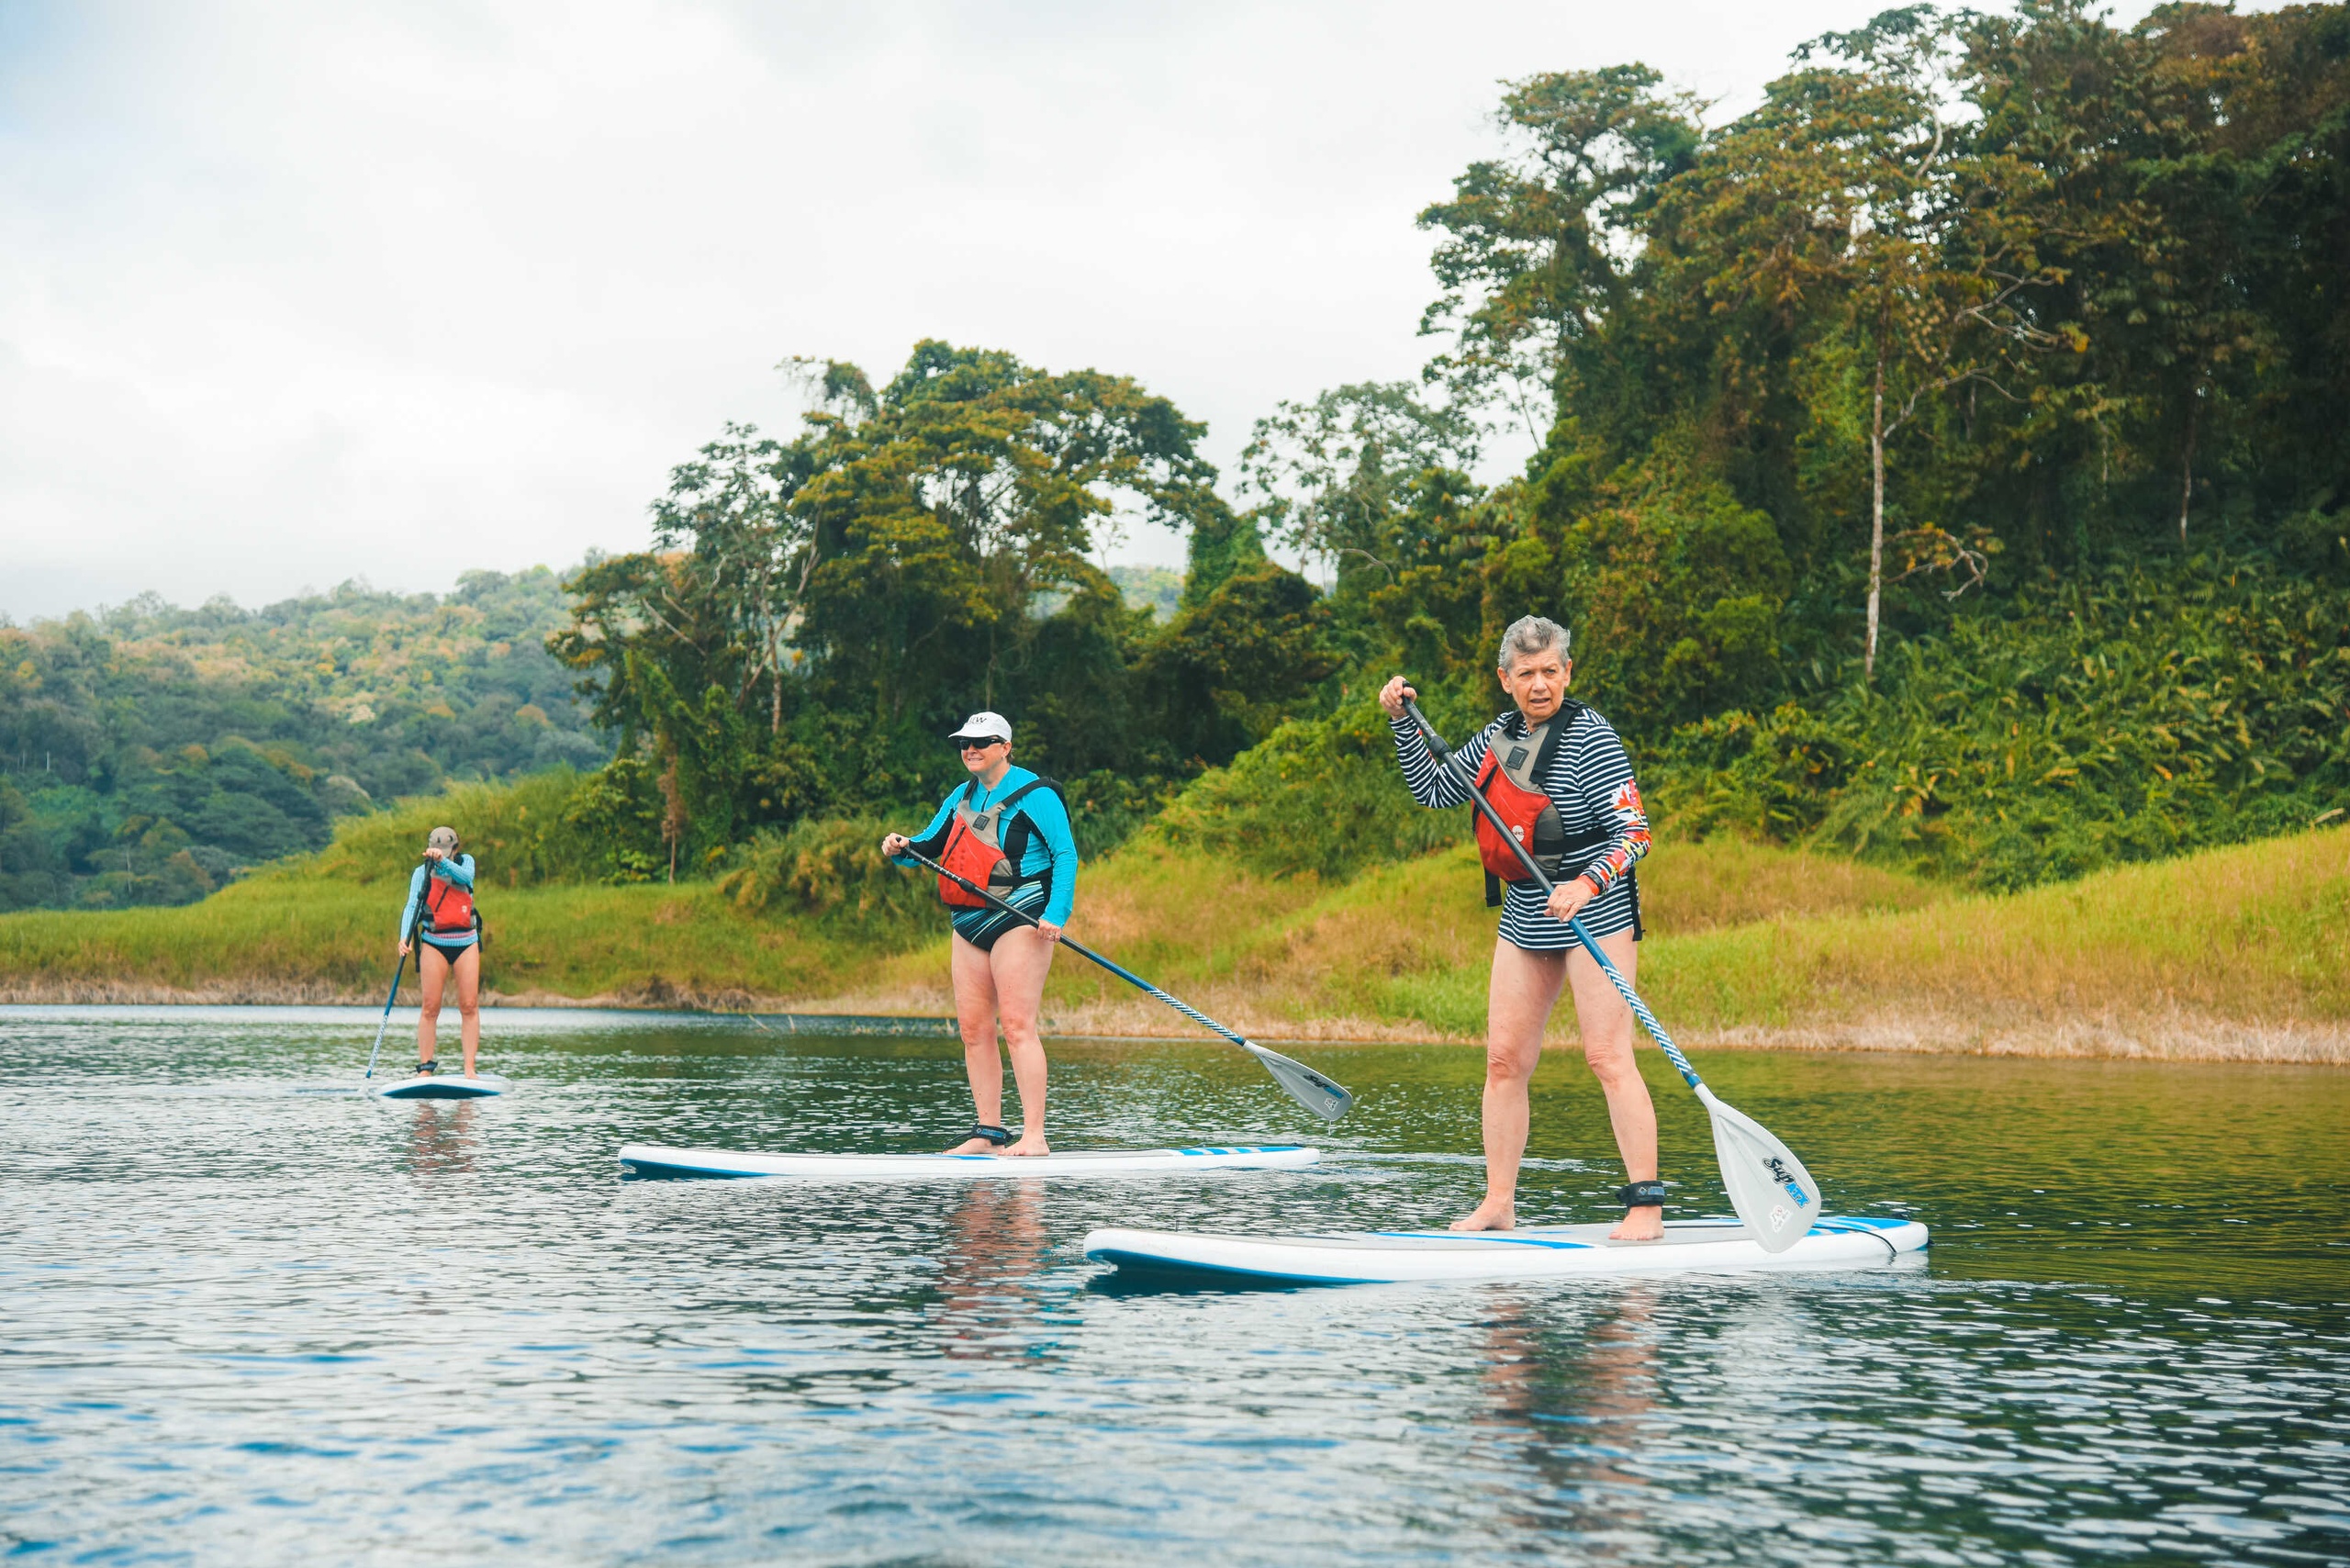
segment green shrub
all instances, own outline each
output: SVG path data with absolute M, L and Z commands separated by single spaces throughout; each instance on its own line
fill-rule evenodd
M 878 846 L 890 826 L 878 819 L 861 817 L 802 822 L 787 830 L 765 833 L 736 852 L 734 867 L 721 879 L 720 890 L 748 913 L 770 914 L 800 914 L 822 918 L 831 929 L 853 928 L 860 936 L 917 940 L 936 935 L 935 878 L 925 870 L 903 868 L 883 858 Z
M 2118 570 L 2086 583 L 2050 584 L 2006 610 L 1963 618 L 1941 637 L 1889 646 L 1874 689 L 1857 684 L 1762 716 L 1731 713 L 1676 732 L 1659 764 L 1651 798 L 1679 832 L 1737 831 L 1848 852 L 1922 873 L 2006 890 L 2303 828 L 2350 802 L 2350 592 L 2248 563 L 2201 558 L 2169 567 Z
M 282 865 L 272 871 L 366 884 L 408 878 L 433 825 L 454 826 L 466 852 L 475 857 L 482 886 L 494 888 L 606 880 L 607 844 L 594 829 L 575 820 L 571 809 L 587 777 L 565 767 L 508 782 L 455 784 L 440 794 L 403 799 L 386 811 L 339 822 L 331 844 L 314 857 Z
M 1274 877 L 1310 873 L 1330 881 L 1346 880 L 1370 866 L 1412 857 L 1461 841 L 1469 832 L 1467 812 L 1433 812 L 1418 807 L 1403 784 L 1386 717 L 1366 698 L 1323 720 L 1290 722 L 1227 767 L 1206 773 L 1181 790 L 1151 828 L 1170 845 L 1229 857 L 1248 869 Z M 1430 717 L 1457 743 L 1492 716 L 1460 699 L 1431 693 Z

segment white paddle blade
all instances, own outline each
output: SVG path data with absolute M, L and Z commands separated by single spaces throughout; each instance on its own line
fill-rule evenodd
M 1752 1119 L 1722 1102 L 1702 1084 L 1695 1090 L 1710 1115 L 1718 1161 L 1725 1186 L 1738 1215 L 1769 1253 L 1785 1251 L 1807 1233 L 1822 1211 L 1820 1188 L 1787 1146 Z
M 1302 1063 L 1255 1044 L 1243 1041 L 1244 1046 L 1272 1075 L 1281 1087 L 1303 1107 L 1333 1123 L 1349 1112 L 1354 1099 L 1349 1092 L 1325 1075 Z

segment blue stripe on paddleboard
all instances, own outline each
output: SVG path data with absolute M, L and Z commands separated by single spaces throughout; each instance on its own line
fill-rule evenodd
M 1119 1249 L 1103 1249 L 1087 1253 L 1089 1260 L 1104 1261 L 1121 1268 L 1131 1268 L 1140 1272 L 1195 1275 L 1202 1274 L 1274 1281 L 1294 1285 L 1350 1285 L 1396 1282 L 1375 1277 L 1337 1277 L 1323 1275 L 1306 1275 L 1168 1258 L 1158 1254 L 1130 1252 Z
M 1294 1151 L 1306 1146 L 1285 1145 L 1281 1146 L 1244 1146 L 1182 1148 L 1171 1151 L 1179 1155 L 1187 1157 L 1261 1154 Z

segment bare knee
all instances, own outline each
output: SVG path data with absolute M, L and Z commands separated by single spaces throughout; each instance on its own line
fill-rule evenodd
M 457 1004 L 462 1019 L 471 1021 L 477 1018 L 479 1004 L 477 1000 L 463 1000 Z
M 1605 1088 L 1612 1089 L 1640 1081 L 1629 1042 L 1612 1036 L 1603 1041 L 1586 1040 L 1584 1046 L 1585 1059 L 1594 1075 Z
M 1511 1047 L 1491 1047 L 1486 1054 L 1486 1080 L 1489 1085 L 1522 1085 L 1530 1081 L 1538 1055 Z

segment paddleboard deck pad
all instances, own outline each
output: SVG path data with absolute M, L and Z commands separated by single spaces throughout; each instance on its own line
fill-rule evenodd
M 512 1081 L 495 1074 L 480 1074 L 471 1078 L 453 1073 L 429 1075 L 414 1075 L 388 1080 L 371 1091 L 376 1098 L 390 1100 L 473 1100 L 498 1096 L 511 1092 Z
M 1435 1281 L 1531 1280 L 1599 1275 L 1828 1269 L 1883 1266 L 1922 1252 L 1930 1237 L 1922 1223 L 1881 1217 L 1822 1216 L 1807 1234 L 1776 1255 L 1765 1251 L 1746 1226 L 1733 1219 L 1668 1222 L 1663 1238 L 1650 1242 L 1610 1242 L 1611 1224 L 1533 1227 L 1504 1232 L 1409 1231 L 1272 1237 L 1102 1228 L 1089 1232 L 1083 1246 L 1088 1258 L 1133 1273 L 1187 1277 L 1199 1283 L 1334 1284 Z
M 1219 1169 L 1301 1167 L 1317 1162 L 1319 1150 L 1304 1146 L 1222 1146 L 1137 1150 L 1084 1150 L 1036 1156 L 1006 1156 L 989 1153 L 882 1155 L 754 1152 L 630 1145 L 618 1151 L 624 1174 L 656 1178 L 791 1178 L 826 1180 L 954 1180 L 1001 1177 L 1134 1176 L 1181 1173 Z

